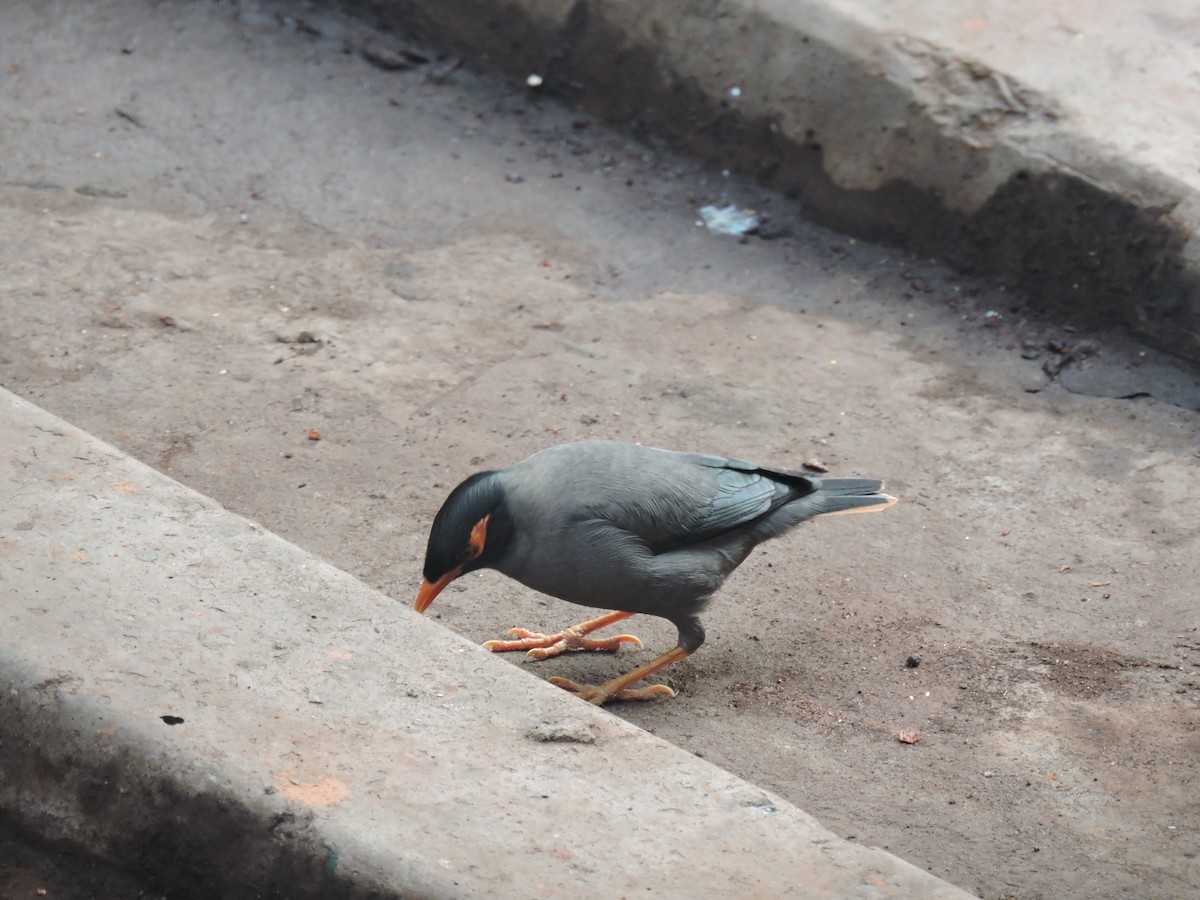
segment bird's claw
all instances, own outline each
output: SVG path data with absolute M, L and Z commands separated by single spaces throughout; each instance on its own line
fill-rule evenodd
M 573 635 L 568 631 L 564 632 L 561 639 L 548 647 L 536 647 L 529 650 L 527 655 L 531 658 L 537 660 L 542 660 L 556 656 L 569 649 L 574 650 L 609 652 L 616 652 L 623 643 L 631 643 L 641 648 L 642 643 L 636 636 L 624 634 L 606 638 L 595 639 Z
M 535 648 L 548 648 L 561 641 L 562 634 L 546 635 L 529 631 L 521 628 L 512 628 L 507 633 L 518 637 L 514 640 L 490 640 L 481 645 L 486 649 L 495 652 L 505 652 Z
M 483 647 L 493 652 L 528 651 L 527 655 L 534 660 L 543 660 L 559 655 L 567 650 L 606 651 L 617 651 L 623 643 L 632 643 L 641 648 L 642 642 L 633 635 L 624 634 L 606 638 L 588 638 L 569 628 L 557 634 L 549 635 L 532 632 L 522 628 L 513 628 L 507 633 L 518 636 L 516 640 L 492 640 L 484 643 Z
M 613 690 L 604 685 L 583 685 L 561 676 L 554 676 L 547 680 L 554 684 L 597 706 L 602 705 L 611 700 L 623 701 L 628 700 L 653 700 L 661 697 L 674 698 L 677 693 L 667 685 L 659 684 L 638 688 L 623 687 Z
M 521 639 L 536 639 L 540 640 L 548 638 L 544 634 L 533 632 L 527 629 L 519 627 L 514 627 L 509 629 L 506 633 Z

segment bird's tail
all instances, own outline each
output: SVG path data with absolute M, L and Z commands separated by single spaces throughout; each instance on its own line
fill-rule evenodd
M 872 479 L 852 477 L 818 477 L 808 476 L 815 488 L 813 493 L 803 498 L 803 502 L 812 510 L 810 515 L 815 516 L 869 512 L 881 510 L 896 502 L 897 498 L 882 492 L 883 482 Z

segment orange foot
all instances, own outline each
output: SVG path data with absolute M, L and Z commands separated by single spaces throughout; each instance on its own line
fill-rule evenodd
M 577 696 L 595 705 L 601 705 L 611 700 L 649 700 L 664 696 L 673 698 L 677 694 L 667 685 L 652 685 L 641 688 L 633 688 L 629 686 L 688 656 L 689 652 L 680 647 L 676 647 L 651 661 L 640 666 L 626 674 L 610 680 L 599 686 L 581 685 L 562 677 L 552 677 L 549 681 L 573 693 Z
M 675 691 L 666 685 L 658 684 L 640 688 L 631 688 L 627 687 L 611 688 L 607 685 L 582 685 L 564 677 L 555 676 L 547 679 L 552 683 L 597 706 L 602 705 L 611 700 L 653 700 L 661 697 L 674 698 L 676 695 Z
M 509 634 L 517 636 L 517 640 L 494 640 L 486 642 L 482 645 L 492 652 L 502 652 L 526 650 L 530 659 L 543 660 L 556 656 L 568 650 L 615 651 L 624 643 L 632 643 L 642 647 L 641 641 L 633 635 L 624 634 L 612 637 L 596 639 L 585 637 L 589 633 L 633 615 L 626 612 L 615 612 L 565 629 L 560 633 L 548 635 L 532 632 L 522 628 L 510 629 Z

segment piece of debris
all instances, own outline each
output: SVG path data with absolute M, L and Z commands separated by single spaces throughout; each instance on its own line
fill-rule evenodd
M 428 83 L 438 85 L 446 83 L 455 72 L 464 65 L 463 57 L 453 57 L 431 67 L 426 71 L 424 80 Z
M 746 808 L 753 814 L 759 817 L 766 817 L 775 814 L 780 810 L 768 797 L 764 796 L 756 801 L 747 801 L 742 803 L 742 806 Z
M 825 463 L 819 458 L 814 456 L 803 462 L 801 466 L 805 469 L 819 473 L 824 473 L 829 471 Z
M 162 315 L 158 318 L 161 324 L 166 327 L 173 327 L 176 325 L 176 321 L 171 315 Z
M 308 439 L 311 441 L 320 441 L 322 437 L 320 431 L 314 428 L 308 432 Z
M 321 344 L 324 342 L 312 332 L 307 330 L 304 330 L 291 337 L 280 335 L 276 337 L 276 343 L 307 344 Z
M 126 193 L 122 191 L 105 188 L 90 184 L 85 184 L 76 188 L 75 192 L 81 195 L 98 199 L 123 199 L 127 197 Z
M 428 64 L 431 60 L 429 56 L 411 48 L 396 48 L 369 42 L 360 51 L 363 58 L 376 67 L 384 71 L 401 71 L 411 69 L 417 66 Z
M 1002 314 L 996 310 L 988 310 L 984 315 L 984 322 L 985 326 L 997 326 L 1002 319 Z
M 1047 348 L 1058 354 L 1058 359 L 1047 359 L 1043 365 L 1043 371 L 1052 378 L 1057 377 L 1067 365 L 1087 359 L 1096 354 L 1096 348 L 1092 343 L 1082 342 L 1072 346 L 1063 341 L 1052 339 L 1047 342 Z
M 907 744 L 916 744 L 920 739 L 920 733 L 914 730 L 902 730 L 898 732 L 897 737 L 898 741 Z
M 528 88 L 535 89 L 541 87 L 545 81 L 539 74 L 530 74 L 526 79 L 526 84 Z
M 590 727 L 583 723 L 567 720 L 550 721 L 546 720 L 533 726 L 527 730 L 525 736 L 534 741 L 544 743 L 568 743 L 591 744 L 595 742 L 595 736 Z
M 752 210 L 743 210 L 733 205 L 721 208 L 711 205 L 700 207 L 699 212 L 703 223 L 709 230 L 719 234 L 723 234 L 739 236 L 753 233 L 759 228 L 761 221 L 757 214 Z
M 145 127 L 139 115 L 125 108 L 119 106 L 114 108 L 114 114 L 119 117 L 127 121 L 136 127 L 141 128 Z
M 922 657 L 916 653 L 911 653 L 906 660 L 906 667 L 915 669 L 922 663 Z

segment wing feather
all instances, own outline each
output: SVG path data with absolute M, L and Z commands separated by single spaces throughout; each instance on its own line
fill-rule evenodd
M 766 515 L 784 503 L 807 492 L 782 481 L 748 463 L 716 456 L 674 453 L 639 471 L 637 480 L 646 479 L 645 488 L 629 496 L 629 502 L 608 504 L 592 512 L 640 538 L 653 553 L 657 554 L 711 539 L 748 525 Z

